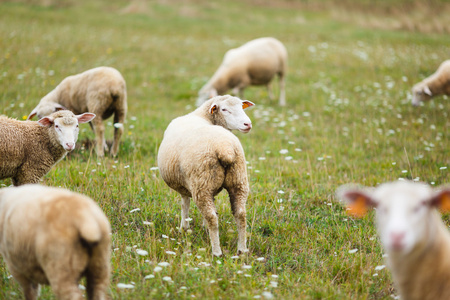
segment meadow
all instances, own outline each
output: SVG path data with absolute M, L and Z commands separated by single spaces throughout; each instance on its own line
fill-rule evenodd
M 94 136 L 88 124 L 82 124 L 76 149 L 54 167 L 42 180 L 43 185 L 62 187 L 91 196 L 107 214 L 112 226 L 112 271 L 110 293 L 113 299 L 388 299 L 397 295 L 375 230 L 372 213 L 362 219 L 350 218 L 335 196 L 335 189 L 346 182 L 372 186 L 401 178 L 425 182 L 437 187 L 450 182 L 450 103 L 447 96 L 440 96 L 418 107 L 411 106 L 411 86 L 435 71 L 442 61 L 449 58 L 450 36 L 445 27 L 421 26 L 390 26 L 383 18 L 388 12 L 374 10 L 370 19 L 379 21 L 362 23 L 371 10 L 366 1 L 360 1 L 361 9 L 346 13 L 353 18 L 337 17 L 351 2 L 342 7 L 331 0 L 322 0 L 317 7 L 298 1 L 267 2 L 263 1 L 124 1 L 0 1 L 0 114 L 19 119 L 26 117 L 42 98 L 66 76 L 104 65 L 118 68 L 127 82 L 129 112 L 118 157 L 97 158 L 91 146 Z M 245 150 L 251 191 L 247 203 L 248 253 L 237 258 L 237 233 L 226 191 L 216 197 L 219 220 L 220 239 L 224 257 L 212 258 L 209 239 L 198 210 L 191 204 L 191 231 L 179 232 L 181 206 L 178 194 L 168 188 L 157 171 L 157 152 L 165 129 L 172 119 L 194 110 L 197 92 L 218 67 L 225 52 L 249 40 L 271 35 L 284 43 L 290 55 L 286 87 L 287 107 L 268 99 L 265 87 L 249 87 L 244 97 L 257 105 L 246 111 L 254 125 L 249 135 L 236 132 Z M 0 299 L 22 299 L 22 292 L 0 258 Z M 401 12 L 403 7 L 414 9 L 408 0 L 380 1 L 385 7 L 391 4 Z M 413 23 L 428 20 L 406 10 L 402 18 Z M 51 288 L 43 286 L 40 299 L 54 299 Z M 111 141 L 113 127 L 110 118 L 105 136 Z M 432 1 L 436 12 L 446 1 Z M 11 185 L 10 179 L 0 181 L 1 187 Z

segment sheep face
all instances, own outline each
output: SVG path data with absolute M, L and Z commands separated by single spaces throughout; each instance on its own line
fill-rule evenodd
M 61 146 L 67 151 L 71 151 L 75 148 L 75 144 L 78 138 L 79 129 L 78 123 L 85 123 L 91 121 L 96 115 L 91 113 L 86 113 L 79 115 L 75 115 L 69 111 L 61 111 L 40 119 L 38 122 L 41 126 L 53 128 L 56 138 Z
M 393 253 L 404 255 L 409 253 L 417 247 L 423 246 L 432 233 L 428 223 L 434 213 L 434 208 L 448 209 L 447 206 L 450 207 L 450 189 L 438 192 L 433 192 L 429 186 L 417 183 L 398 181 L 400 182 L 385 183 L 372 190 L 350 189 L 344 188 L 344 191 L 340 193 L 340 197 L 348 203 L 350 213 L 361 217 L 369 207 L 376 207 L 377 228 L 382 243 L 386 251 Z
M 248 107 L 255 105 L 251 101 L 245 100 L 240 100 L 239 98 L 233 97 L 228 96 L 226 100 L 212 103 L 209 110 L 211 114 L 215 115 L 216 125 L 220 125 L 230 130 L 238 130 L 244 133 L 248 133 L 252 129 L 252 124 L 250 119 L 243 110 Z
M 418 84 L 414 86 L 412 90 L 412 105 L 417 106 L 421 103 L 419 102 L 430 100 L 432 97 L 432 93 L 427 85 Z

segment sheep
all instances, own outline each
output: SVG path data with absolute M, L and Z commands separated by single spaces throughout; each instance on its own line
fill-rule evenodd
M 287 51 L 283 44 L 277 39 L 270 37 L 266 37 L 250 41 L 240 47 L 227 51 L 225 55 L 222 63 L 210 80 L 201 88 L 198 94 L 197 106 L 199 106 L 208 99 L 215 96 L 224 94 L 231 88 L 235 94 L 239 93 L 240 98 L 243 98 L 243 92 L 246 87 L 250 85 L 266 85 L 268 89 L 269 99 L 273 98 L 272 92 L 270 84 L 273 77 L 278 73 L 280 93 L 279 102 L 281 106 L 286 106 L 285 91 L 285 77 L 287 69 Z
M 450 187 L 434 189 L 425 184 L 406 181 L 385 183 L 374 189 L 367 189 L 344 187 L 338 191 L 339 197 L 347 202 L 351 213 L 357 216 L 363 216 L 369 207 L 376 208 L 377 226 L 381 242 L 388 256 L 387 260 L 393 275 L 394 282 L 398 289 L 401 299 L 410 300 L 419 299 L 423 300 L 430 299 L 450 299 L 450 243 L 450 235 L 436 208 L 448 211 L 450 210 Z
M 249 191 L 245 155 L 239 140 L 230 130 L 238 130 L 244 133 L 248 133 L 252 127 L 251 121 L 242 109 L 255 105 L 251 102 L 227 95 L 223 96 L 217 96 L 204 103 L 193 112 L 175 119 L 169 124 L 166 130 L 158 152 L 158 166 L 162 177 L 166 184 L 181 195 L 181 229 L 189 229 L 188 217 L 190 200 L 192 197 L 203 217 L 203 224 L 207 225 L 211 242 L 213 255 L 222 256 L 219 239 L 218 219 L 214 203 L 214 197 L 224 188 L 228 191 L 233 215 L 237 224 L 238 234 L 238 253 L 243 253 L 248 251 L 246 247 L 246 210 L 245 206 Z
M 450 95 L 450 60 L 446 60 L 441 64 L 436 72 L 427 78 L 418 83 L 413 86 L 412 91 L 412 105 L 417 106 L 423 101 L 427 101 L 436 96 L 444 94 L 446 95 Z
M 116 156 L 118 152 L 120 139 L 124 130 L 123 125 L 126 117 L 127 109 L 127 101 L 126 82 L 119 71 L 110 67 L 98 67 L 79 74 L 67 77 L 53 90 L 41 99 L 39 103 L 28 116 L 28 120 L 32 119 L 36 114 L 39 119 L 57 110 L 64 109 L 68 109 L 77 114 L 88 112 L 96 114 L 97 118 L 90 124 L 95 134 L 96 144 L 96 152 L 99 157 L 104 157 L 104 150 L 108 151 L 108 147 L 104 136 L 105 128 L 103 121 L 114 114 L 114 139 L 110 152 L 112 156 Z
M 58 162 L 65 157 L 67 153 L 75 148 L 75 144 L 77 140 L 79 131 L 78 124 L 91 121 L 96 115 L 92 113 L 86 113 L 79 115 L 75 115 L 70 111 L 66 110 L 62 110 L 51 114 L 37 121 L 20 121 L 0 115 L 0 179 L 11 178 L 14 185 L 16 186 L 28 183 L 38 183 L 41 178 Z
M 36 184 L 29 184 L 18 187 L 8 187 L 0 190 L 0 252 L 10 272 L 14 278 L 21 286 L 27 300 L 37 299 L 40 284 L 49 284 L 58 299 L 84 299 L 78 285 L 78 281 L 85 275 L 88 299 L 107 299 L 107 289 L 109 285 L 110 267 L 111 229 L 107 217 L 93 200 L 83 195 L 60 188 L 47 187 Z

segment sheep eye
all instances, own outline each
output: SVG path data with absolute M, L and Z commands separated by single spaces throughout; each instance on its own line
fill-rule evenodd
M 59 126 L 57 125 L 55 125 L 55 128 L 59 128 Z
M 221 110 L 224 111 L 224 112 L 228 110 L 224 108 Z

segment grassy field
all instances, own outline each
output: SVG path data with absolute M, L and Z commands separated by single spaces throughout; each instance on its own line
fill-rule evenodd
M 114 0 L 110 1 L 56 1 L 0 3 L 0 114 L 21 119 L 35 107 L 39 100 L 67 76 L 103 65 L 118 68 L 127 80 L 129 113 L 118 158 L 98 159 L 89 146 L 94 136 L 88 125 L 82 125 L 77 149 L 52 169 L 41 184 L 62 187 L 91 196 L 110 218 L 113 234 L 112 274 L 110 292 L 113 299 L 255 299 L 259 298 L 298 299 L 389 299 L 396 294 L 388 268 L 376 270 L 385 263 L 371 215 L 359 221 L 349 217 L 333 194 L 339 185 L 352 182 L 371 186 L 400 178 L 419 180 L 438 186 L 449 182 L 450 148 L 450 103 L 444 95 L 416 108 L 410 105 L 412 85 L 429 75 L 449 56 L 450 35 L 443 33 L 382 29 L 344 18 L 335 18 L 336 10 L 305 9 L 295 4 L 274 6 L 262 1 L 170 1 L 132 2 Z M 245 149 L 251 192 L 247 204 L 249 253 L 236 259 L 237 234 L 226 193 L 219 194 L 216 200 L 219 215 L 221 244 L 225 255 L 220 259 L 212 257 L 208 234 L 202 226 L 199 212 L 192 203 L 192 232 L 179 233 L 180 211 L 179 196 L 167 187 L 155 169 L 157 152 L 165 129 L 171 119 L 194 110 L 197 92 L 218 67 L 226 50 L 261 36 L 275 36 L 285 44 L 289 53 L 289 71 L 287 79 L 287 106 L 282 108 L 268 98 L 265 88 L 250 87 L 244 96 L 258 105 L 246 112 L 253 121 L 253 130 L 247 135 L 236 133 Z M 21 290 L 0 259 L 0 299 L 22 299 Z M 54 299 L 50 287 L 43 287 L 40 299 Z M 107 139 L 112 139 L 112 118 L 108 124 Z M 133 284 L 131 289 L 118 288 L 118 283 Z M 137 255 L 137 248 L 149 251 L 147 256 Z M 0 182 L 2 187 L 12 184 L 8 178 Z

